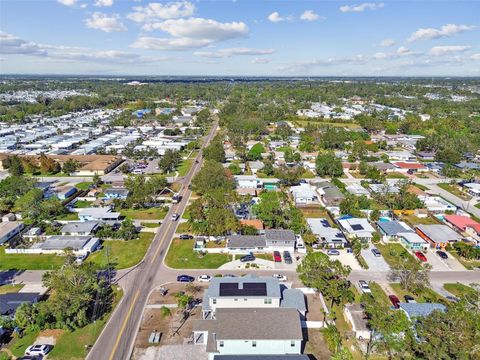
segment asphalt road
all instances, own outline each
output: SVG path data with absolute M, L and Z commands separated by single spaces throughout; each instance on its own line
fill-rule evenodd
M 134 341 L 146 302 L 150 293 L 155 287 L 158 279 L 162 279 L 162 266 L 164 257 L 178 225 L 178 221 L 172 221 L 171 217 L 173 213 L 183 214 L 188 202 L 191 192 L 188 187 L 193 177 L 200 169 L 202 162 L 201 152 L 187 175 L 181 181 L 183 186 L 180 192 L 182 199 L 180 203 L 172 206 L 167 214 L 143 260 L 139 265 L 121 278 L 121 284 L 124 289 L 124 297 L 113 313 L 102 333 L 88 354 L 87 359 L 95 360 L 99 359 L 118 360 L 128 359 L 133 348 Z M 216 123 L 204 141 L 203 148 L 207 145 L 215 135 L 217 128 Z

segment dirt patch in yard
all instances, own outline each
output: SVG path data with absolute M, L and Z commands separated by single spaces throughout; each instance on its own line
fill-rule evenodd
M 323 309 L 319 293 L 314 293 L 316 294 L 308 294 L 306 295 L 307 305 L 308 313 L 307 311 L 306 317 L 308 321 L 322 321 L 324 320 Z
M 66 331 L 58 329 L 57 329 L 54 329 L 50 330 L 45 330 L 41 332 L 40 333 L 36 339 L 34 343 L 35 344 L 46 344 L 55 345 L 57 341 L 57 339 Z
M 321 329 L 304 329 L 304 339 L 307 341 L 305 347 L 304 354 L 312 355 L 314 359 L 319 360 L 330 359 L 332 355 L 328 348 L 326 343 L 320 330 Z

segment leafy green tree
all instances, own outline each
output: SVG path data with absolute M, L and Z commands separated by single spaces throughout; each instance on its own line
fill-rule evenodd
M 238 163 L 231 163 L 228 168 L 232 174 L 233 175 L 240 175 L 242 171 L 241 170 L 240 165 L 239 167 Z
M 410 291 L 416 294 L 420 294 L 422 290 L 429 286 L 429 272 L 431 268 L 428 264 L 424 265 L 410 255 L 399 256 L 396 262 L 391 267 L 389 278 L 391 282 L 399 282 L 402 288 L 408 291 Z
M 222 189 L 226 191 L 233 189 L 233 181 L 226 176 L 225 170 L 221 164 L 215 161 L 207 160 L 203 165 L 201 169 L 194 178 L 192 182 L 192 188 L 197 192 L 202 194 L 206 193 L 211 190 Z
M 316 159 L 316 171 L 319 176 L 323 176 L 338 177 L 343 175 L 343 168 L 340 159 L 336 158 L 333 152 L 329 152 L 325 153 L 319 153 Z
M 92 181 L 95 187 L 97 187 L 101 185 L 102 183 L 101 177 L 97 174 L 95 174 L 92 179 Z
M 40 164 L 40 168 L 43 173 L 54 174 L 60 172 L 61 168 L 60 164 L 54 160 L 43 153 L 42 153 L 39 158 Z
M 8 168 L 8 171 L 11 176 L 13 176 L 17 177 L 23 175 L 25 172 L 24 166 L 23 166 L 22 162 L 18 156 L 14 155 L 15 156 L 9 156 L 6 161 L 5 167 Z
M 32 219 L 38 216 L 40 211 L 40 206 L 43 199 L 43 193 L 41 189 L 33 188 L 23 195 L 16 200 L 15 204 L 15 208 L 22 212 L 25 218 L 30 218 Z
M 80 165 L 78 161 L 74 159 L 68 158 L 63 165 L 62 170 L 62 172 L 69 175 L 76 172 Z
M 340 351 L 342 344 L 342 338 L 340 333 L 337 328 L 334 324 L 330 324 L 326 326 L 326 327 L 322 329 L 322 333 L 325 340 L 330 351 L 335 354 L 336 353 Z
M 248 159 L 252 161 L 253 160 L 261 160 L 262 158 L 262 153 L 266 152 L 264 146 L 260 143 L 255 143 L 249 151 L 247 155 Z
M 222 138 L 220 134 L 218 134 L 211 142 L 208 146 L 204 148 L 203 153 L 204 158 L 207 160 L 215 161 L 221 163 L 225 162 L 225 151 L 223 146 L 223 142 Z
M 170 149 L 168 149 L 160 159 L 158 163 L 159 168 L 165 173 L 171 172 L 175 170 L 180 163 L 182 159 L 180 152 Z

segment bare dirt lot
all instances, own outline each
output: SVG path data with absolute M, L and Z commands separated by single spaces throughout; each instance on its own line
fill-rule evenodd
M 174 297 L 178 292 L 183 291 L 187 292 L 195 297 L 203 298 L 204 290 L 208 287 L 208 283 L 195 283 L 195 287 L 198 287 L 198 292 L 192 292 L 193 288 L 184 283 L 171 283 L 164 286 L 167 290 L 167 294 L 163 296 L 159 290 L 153 291 L 147 302 L 148 305 L 169 304 L 176 304 L 178 300 Z

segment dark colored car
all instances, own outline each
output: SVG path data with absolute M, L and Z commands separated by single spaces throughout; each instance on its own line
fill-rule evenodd
M 194 277 L 187 275 L 181 275 L 177 276 L 177 281 L 180 282 L 192 282 L 196 279 Z
M 281 262 L 281 256 L 279 251 L 274 251 L 273 255 L 275 263 L 276 262 Z
M 287 264 L 292 264 L 292 258 L 289 252 L 290 251 L 284 251 L 283 254 L 284 262 Z
M 381 253 L 378 249 L 374 248 L 371 249 L 371 250 L 375 257 L 381 257 Z
M 398 297 L 395 295 L 389 295 L 388 297 L 392 304 L 395 308 L 399 308 L 400 301 Z
M 246 255 L 240 258 L 240 261 L 243 262 L 247 262 L 254 261 L 256 259 L 254 255 L 250 254 Z
M 409 303 L 416 302 L 416 301 L 413 297 L 409 295 L 405 295 L 404 298 L 407 303 Z
M 444 259 L 448 259 L 448 257 L 447 253 L 446 253 L 443 251 L 439 251 L 441 250 L 437 251 L 436 250 L 436 254 L 441 258 Z
M 179 236 L 180 239 L 185 240 L 193 239 L 193 236 L 191 236 L 193 235 L 183 234 Z
M 417 251 L 414 253 L 415 255 L 419 260 L 423 262 L 427 262 L 427 258 L 426 257 L 422 252 L 418 251 Z

